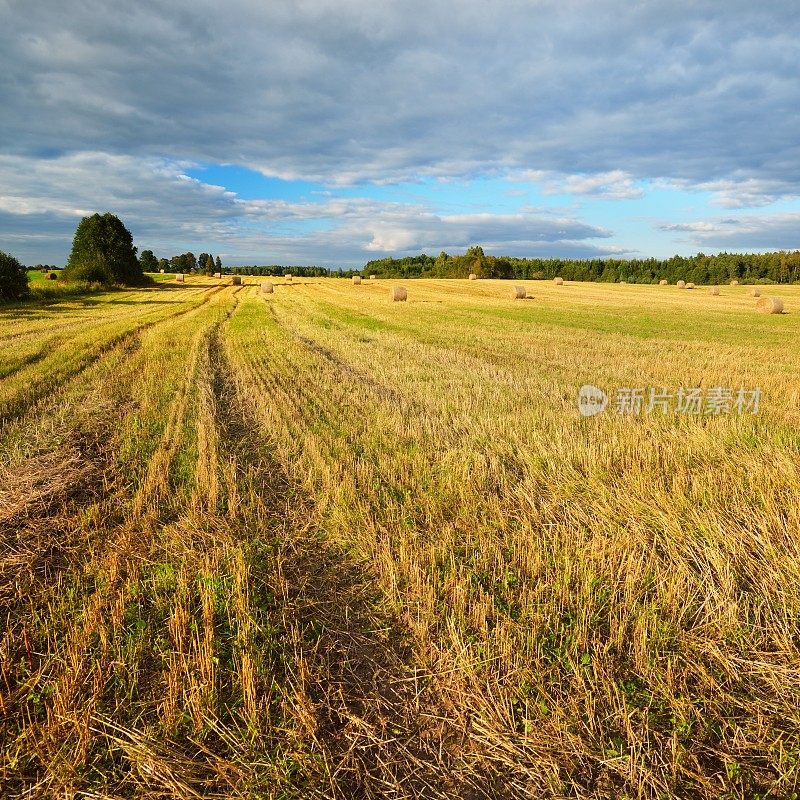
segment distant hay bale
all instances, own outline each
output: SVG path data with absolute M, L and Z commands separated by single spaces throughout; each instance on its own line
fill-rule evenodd
M 236 275 L 238 276 L 232 276 L 231 285 L 235 286 L 239 286 L 242 285 L 242 281 L 241 276 Z
M 772 314 L 782 314 L 784 310 L 783 302 L 781 298 L 771 297 L 764 297 L 756 301 L 756 310 L 761 313 Z
M 407 288 L 400 286 L 395 286 L 390 288 L 390 300 L 393 302 L 398 302 L 407 301 Z
M 377 278 L 378 277 L 374 274 L 370 274 L 369 279 L 372 280 L 376 280 Z
M 676 284 L 678 288 L 682 289 L 686 288 L 686 282 L 682 280 L 678 280 Z
M 693 282 L 689 282 L 685 284 L 685 288 L 688 289 L 693 289 L 695 288 L 695 284 Z
M 516 285 L 511 288 L 511 299 L 525 299 L 527 295 L 525 286 L 521 285 Z
M 668 281 L 666 279 L 662 279 L 659 281 L 659 285 L 668 285 Z
M 720 295 L 720 291 L 719 287 L 714 286 L 709 288 L 708 293 L 713 296 L 718 296 Z
M 355 285 L 360 285 L 362 281 L 361 276 L 355 275 L 353 276 L 352 277 L 352 283 Z
M 562 278 L 560 277 L 556 277 L 553 282 L 554 282 L 555 285 L 563 285 L 564 282 Z
M 751 296 L 756 297 L 760 297 L 761 295 L 760 289 L 756 287 L 753 287 L 750 291 Z
M 477 280 L 477 275 L 474 273 L 470 273 L 468 279 L 472 281 L 473 280 Z
M 292 274 L 287 274 L 284 276 L 287 281 L 290 282 L 292 281 Z
M 618 282 L 620 283 L 618 284 L 623 285 L 627 285 L 627 281 L 623 280 L 622 280 Z
M 261 283 L 261 292 L 265 294 L 269 294 L 274 293 L 273 283 L 265 281 Z
M 164 274 L 165 272 L 165 270 L 164 269 L 160 269 L 160 274 Z
M 179 273 L 175 275 L 175 280 L 178 282 L 185 282 L 185 277 L 183 273 Z
M 219 279 L 223 276 L 222 275 L 221 272 L 217 272 L 215 273 L 214 274 L 214 278 Z
M 735 279 L 733 280 L 731 280 L 730 285 L 733 286 L 737 286 L 739 285 L 739 281 Z
M 55 272 L 52 272 L 48 274 L 47 279 L 50 280 L 57 280 L 58 276 Z

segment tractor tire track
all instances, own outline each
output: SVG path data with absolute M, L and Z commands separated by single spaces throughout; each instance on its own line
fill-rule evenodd
M 211 338 L 216 403 L 220 411 L 220 443 L 260 489 L 265 514 L 272 518 L 281 535 L 278 575 L 263 575 L 279 599 L 290 635 L 292 671 L 284 678 L 298 699 L 298 720 L 309 742 L 324 755 L 325 776 L 313 795 L 322 798 L 497 798 L 494 775 L 477 776 L 464 747 L 465 729 L 440 702 L 433 676 L 414 661 L 410 635 L 375 601 L 375 582 L 367 565 L 351 561 L 326 544 L 315 524 L 314 500 L 291 481 L 286 470 L 269 451 L 258 432 L 261 427 L 255 406 L 248 401 L 247 377 L 235 369 L 227 352 L 223 331 Z

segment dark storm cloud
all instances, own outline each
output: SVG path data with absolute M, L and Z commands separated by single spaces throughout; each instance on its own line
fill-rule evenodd
M 95 150 L 247 164 L 275 174 L 341 181 L 526 168 L 582 176 L 620 170 L 636 178 L 664 177 L 699 183 L 732 178 L 779 182 L 796 194 L 800 180 L 800 144 L 794 126 L 800 95 L 797 67 L 800 16 L 792 3 L 643 2 L 374 3 L 367 0 L 284 2 L 237 0 L 224 4 L 205 2 L 37 2 L 6 0 L 0 4 L 1 93 L 0 144 L 6 153 Z

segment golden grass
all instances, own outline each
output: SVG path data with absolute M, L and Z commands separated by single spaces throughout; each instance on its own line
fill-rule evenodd
M 314 278 L 264 299 L 258 286 L 217 288 L 209 279 L 189 278 L 185 287 L 135 294 L 135 304 L 68 305 L 47 319 L 9 319 L 0 336 L 0 363 L 11 369 L 0 388 L 14 412 L 0 438 L 0 522 L 7 532 L 0 570 L 6 629 L 0 645 L 3 753 L 0 782 L 9 796 L 208 797 L 767 797 L 789 797 L 797 789 L 800 746 L 800 380 L 798 287 L 780 287 L 790 314 L 759 317 L 748 294 L 662 293 L 655 287 L 570 284 L 568 307 L 560 287 L 539 281 L 536 303 L 507 304 L 505 281 L 416 281 L 405 308 L 386 303 L 387 280 L 351 292 L 347 281 Z M 578 416 L 575 395 L 583 382 L 605 387 L 760 387 L 763 403 L 758 416 Z M 38 389 L 27 413 L 14 377 L 21 369 Z M 98 343 L 80 337 L 87 317 L 97 319 Z M 37 356 L 36 342 L 50 342 L 60 361 Z

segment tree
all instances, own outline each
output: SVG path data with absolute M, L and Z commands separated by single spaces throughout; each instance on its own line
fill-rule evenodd
M 9 300 L 16 300 L 24 298 L 30 294 L 27 272 L 25 268 L 15 257 L 0 251 L 0 299 Z
M 144 283 L 144 278 L 142 268 L 136 256 L 136 249 L 132 243 L 132 236 L 118 217 L 110 213 L 101 215 L 97 213 L 82 219 L 77 228 L 68 262 L 63 276 L 68 280 L 84 280 L 110 284 L 134 285 Z
M 216 270 L 217 272 L 221 272 L 222 267 L 222 263 L 220 258 L 218 255 L 216 258 Z
M 166 272 L 170 266 L 170 262 L 165 258 L 160 258 L 158 261 L 158 267 L 159 271 L 163 270 Z
M 159 262 L 155 257 L 151 250 L 144 250 L 141 254 L 139 260 L 140 266 L 143 272 L 157 272 Z
M 214 273 L 214 260 L 213 255 L 202 252 L 198 258 L 198 265 L 201 272 L 209 275 Z

